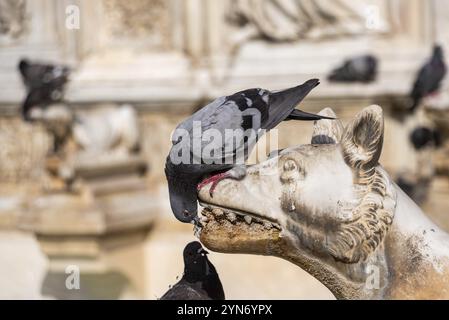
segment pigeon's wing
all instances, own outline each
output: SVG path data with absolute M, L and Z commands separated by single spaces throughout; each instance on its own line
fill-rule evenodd
M 232 167 L 232 159 L 241 151 L 245 149 L 244 140 L 244 136 L 245 130 L 249 128 L 252 123 L 247 118 L 252 116 L 247 114 L 243 107 L 237 104 L 241 101 L 236 101 L 235 97 L 230 96 L 228 97 L 220 97 L 198 111 L 179 125 L 172 136 L 172 141 L 173 145 L 183 144 L 181 149 L 190 151 L 192 160 L 202 164 L 215 164 L 214 171 Z
M 217 272 L 213 264 L 208 260 L 207 259 L 207 264 L 209 269 L 209 273 L 206 277 L 204 281 L 203 286 L 204 289 L 213 300 L 225 300 L 225 295 L 221 281 Z
M 430 88 L 430 82 L 429 82 L 432 77 L 432 70 L 431 66 L 428 63 L 422 67 L 419 72 L 415 81 L 411 94 L 412 98 L 416 99 L 420 99 L 426 95 Z
M 431 93 L 435 92 L 439 90 L 441 86 L 441 84 L 445 77 L 447 72 L 447 68 L 444 62 L 440 60 L 435 64 L 434 68 L 433 66 L 434 71 L 432 75 L 432 82 L 430 85 L 429 89 L 429 93 Z
M 44 86 L 62 87 L 67 81 L 69 72 L 69 68 L 65 66 L 57 65 L 43 64 L 33 63 L 35 64 L 30 64 L 20 70 L 23 79 L 26 86 L 30 89 L 35 89 Z
M 181 280 L 163 295 L 159 300 L 211 300 L 211 298 L 207 296 L 206 292 L 198 286 L 194 284 L 191 284 L 185 281 Z
M 21 111 L 22 115 L 25 120 L 29 120 L 29 115 L 30 109 L 45 102 L 46 101 L 44 92 L 42 90 L 34 89 L 35 90 L 30 90 L 22 104 Z
M 214 163 L 215 164 L 232 164 L 234 158 L 239 151 L 244 151 L 244 135 L 245 131 L 249 127 L 244 123 L 245 113 L 239 107 L 235 101 L 231 98 L 225 98 L 221 104 L 217 106 L 208 106 L 204 113 L 200 114 L 199 118 L 201 129 L 201 140 L 202 162 L 206 164 Z M 196 133 L 195 130 L 192 136 L 195 138 Z
M 41 86 L 46 78 L 51 74 L 53 68 L 51 65 L 39 64 L 31 64 L 24 68 L 21 72 L 22 76 L 27 87 L 32 88 L 37 88 Z

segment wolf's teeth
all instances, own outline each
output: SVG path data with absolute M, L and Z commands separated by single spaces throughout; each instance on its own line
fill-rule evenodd
M 235 213 L 231 212 L 227 213 L 227 219 L 232 222 L 234 222 L 237 218 Z
M 213 214 L 218 217 L 218 216 L 222 216 L 224 213 L 223 211 L 217 208 L 214 208 L 212 211 Z
M 244 216 L 244 220 L 245 220 L 247 224 L 251 224 L 252 220 L 252 217 L 251 216 L 246 215 Z
M 272 223 L 267 221 L 264 221 L 263 226 L 264 224 L 265 229 L 269 229 L 272 228 Z

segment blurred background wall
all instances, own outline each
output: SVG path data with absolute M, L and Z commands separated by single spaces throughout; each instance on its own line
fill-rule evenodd
M 446 126 L 446 112 L 421 110 L 418 117 L 409 115 L 404 105 L 418 69 L 431 53 L 434 44 L 449 45 L 449 8 L 444 0 L 181 0 L 0 0 L 0 228 L 0 297 L 97 298 L 156 298 L 162 295 L 182 272 L 182 249 L 187 242 L 194 239 L 192 226 L 181 225 L 171 216 L 163 167 L 170 143 L 170 135 L 176 124 L 215 97 L 251 87 L 278 89 L 299 84 L 311 78 L 320 78 L 322 82 L 303 103 L 302 110 L 317 112 L 325 107 L 332 107 L 345 122 L 367 105 L 375 103 L 382 106 L 386 115 L 386 133 L 382 163 L 393 177 L 406 179 L 412 187 L 424 189 L 420 204 L 437 223 L 449 230 L 449 187 L 446 166 L 446 147 L 418 152 L 412 147 L 409 137 L 414 128 L 424 122 L 443 131 Z M 85 163 L 76 163 L 74 176 L 79 178 L 80 188 L 49 187 L 51 136 L 40 123 L 25 123 L 20 116 L 20 106 L 26 95 L 17 67 L 20 58 L 68 65 L 73 69 L 65 93 L 65 105 L 91 119 L 97 110 L 114 110 L 126 103 L 136 109 L 139 132 L 139 151 L 122 157 L 96 154 L 89 155 Z M 281 298 L 294 299 L 333 298 L 325 287 L 290 263 L 271 257 L 211 254 L 211 258 L 220 274 L 228 298 Z M 379 61 L 378 79 L 368 84 L 337 84 L 326 81 L 327 74 L 345 59 L 362 54 L 373 54 Z M 310 142 L 311 123 L 283 123 L 279 129 L 280 147 Z M 80 270 L 80 288 L 69 290 L 65 284 L 73 266 Z M 91 137 L 104 135 L 94 128 Z

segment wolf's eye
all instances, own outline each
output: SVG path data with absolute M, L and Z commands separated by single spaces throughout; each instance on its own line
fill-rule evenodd
M 290 183 L 295 181 L 295 180 L 304 178 L 304 174 L 303 170 L 299 164 L 294 160 L 293 159 L 289 159 L 284 162 L 283 167 L 283 171 L 280 177 L 282 182 L 285 183 Z
M 295 161 L 291 159 L 290 159 L 286 161 L 285 162 L 283 167 L 284 171 L 296 171 L 298 169 L 297 165 Z

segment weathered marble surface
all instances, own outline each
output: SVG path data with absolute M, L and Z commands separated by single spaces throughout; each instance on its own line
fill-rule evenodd
M 43 253 L 34 235 L 29 233 L 2 230 L 0 233 L 0 275 L 0 299 L 40 299 L 45 298 L 41 291 L 43 282 L 48 266 L 48 259 Z
M 379 106 L 375 105 L 362 109 L 343 131 L 339 120 L 323 120 L 316 124 L 314 135 L 334 137 L 333 143 L 307 144 L 284 149 L 278 155 L 249 168 L 244 179 L 238 181 L 229 179 L 218 184 L 212 198 L 207 187 L 200 189 L 199 197 L 203 207 L 204 225 L 199 233 L 201 241 L 210 249 L 226 253 L 240 253 L 277 256 L 293 263 L 302 268 L 321 282 L 339 299 L 447 299 L 449 295 L 449 234 L 432 222 L 411 199 L 400 190 L 379 162 L 384 138 L 384 120 L 382 110 Z M 329 109 L 324 109 L 321 114 L 336 115 Z M 252 217 L 249 223 L 243 216 Z

